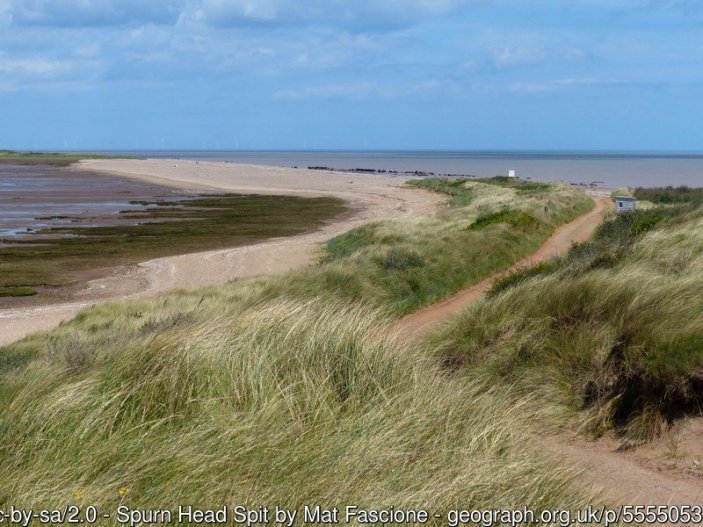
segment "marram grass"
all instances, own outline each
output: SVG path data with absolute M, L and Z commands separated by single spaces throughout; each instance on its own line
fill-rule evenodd
M 572 473 L 545 460 L 528 438 L 529 405 L 517 404 L 502 392 L 443 376 L 424 351 L 387 335 L 388 317 L 381 311 L 323 298 L 303 302 L 282 298 L 236 312 L 165 327 L 105 350 L 84 348 L 87 358 L 79 364 L 60 354 L 43 357 L 3 386 L 0 441 L 3 476 L 0 480 L 0 504 L 28 507 L 62 506 L 77 501 L 109 509 L 123 503 L 136 508 L 192 503 L 207 506 L 268 504 L 296 508 L 306 505 L 341 506 L 348 505 L 425 507 L 438 512 L 454 507 L 565 507 L 583 505 L 587 498 L 576 490 Z M 207 299 L 199 308 L 210 312 Z
M 519 273 L 497 284 L 490 296 L 456 318 L 433 338 L 442 361 L 449 367 L 483 379 L 486 384 L 504 383 L 517 393 L 541 396 L 542 407 L 580 422 L 582 429 L 596 436 L 613 429 L 623 440 L 623 445 L 645 441 L 661 433 L 683 416 L 700 415 L 703 404 L 703 313 L 703 221 L 699 210 L 664 208 L 623 215 L 604 225 L 593 242 L 573 249 L 569 257 Z

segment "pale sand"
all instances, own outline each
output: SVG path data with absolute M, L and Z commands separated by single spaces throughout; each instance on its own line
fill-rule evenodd
M 0 345 L 7 344 L 37 331 L 50 329 L 91 305 L 108 301 L 147 297 L 163 292 L 223 284 L 231 280 L 281 273 L 313 263 L 319 252 L 321 243 L 354 227 L 370 221 L 418 216 L 435 210 L 443 200 L 440 195 L 404 186 L 407 177 L 371 175 L 223 163 L 161 160 L 91 160 L 82 162 L 75 168 L 119 175 L 193 192 L 212 191 L 309 196 L 334 196 L 345 200 L 352 209 L 353 214 L 344 215 L 317 231 L 286 238 L 277 238 L 253 245 L 155 259 L 136 265 L 115 270 L 110 276 L 88 282 L 73 301 L 43 306 L 0 310 Z

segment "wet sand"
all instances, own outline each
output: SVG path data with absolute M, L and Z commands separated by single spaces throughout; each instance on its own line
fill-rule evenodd
M 314 262 L 322 242 L 368 221 L 418 216 L 435 210 L 443 200 L 442 196 L 422 190 L 405 187 L 406 177 L 354 174 L 219 163 L 172 160 L 85 160 L 70 170 L 95 172 L 106 176 L 121 176 L 144 184 L 186 192 L 218 191 L 303 196 L 328 196 L 341 198 L 349 204 L 352 212 L 336 219 L 317 231 L 286 238 L 279 238 L 252 245 L 155 259 L 135 265 L 111 270 L 108 275 L 87 282 L 74 289 L 71 300 L 44 305 L 33 305 L 0 310 L 0 346 L 40 330 L 46 330 L 72 317 L 83 308 L 99 302 L 151 296 L 162 292 L 222 284 L 232 280 L 285 272 Z

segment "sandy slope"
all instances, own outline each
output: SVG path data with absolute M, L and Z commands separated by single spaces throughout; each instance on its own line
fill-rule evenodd
M 63 320 L 71 318 L 80 310 L 97 302 L 119 299 L 143 297 L 175 289 L 194 288 L 225 283 L 231 280 L 284 272 L 313 262 L 320 243 L 363 223 L 374 220 L 422 215 L 433 210 L 443 200 L 439 195 L 403 186 L 406 179 L 402 177 L 313 171 L 223 163 L 170 160 L 91 160 L 81 162 L 76 168 L 121 175 L 188 191 L 234 191 L 248 193 L 297 195 L 302 196 L 334 196 L 344 199 L 352 208 L 351 214 L 344 215 L 317 231 L 293 237 L 274 239 L 255 245 L 154 259 L 137 265 L 115 270 L 110 276 L 88 282 L 70 302 L 49 305 L 0 310 L 0 346 L 40 330 L 50 329 Z

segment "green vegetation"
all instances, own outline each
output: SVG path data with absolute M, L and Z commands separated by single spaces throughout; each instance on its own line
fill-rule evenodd
M 456 178 L 452 179 L 446 178 L 424 178 L 426 179 L 412 180 L 408 182 L 410 185 L 445 194 L 450 196 L 450 204 L 454 206 L 465 206 L 470 204 L 473 196 L 471 186 L 465 184 L 469 181 L 464 178 Z
M 530 193 L 483 183 L 465 182 L 469 205 L 454 205 L 431 217 L 368 224 L 330 242 L 319 265 L 282 275 L 231 283 L 225 286 L 91 308 L 56 329 L 0 349 L 0 457 L 4 477 L 0 479 L 0 506 L 46 507 L 78 502 L 112 510 L 119 502 L 134 507 L 172 506 L 182 502 L 214 507 L 234 503 L 300 508 L 305 505 L 388 507 L 425 507 L 436 513 L 458 506 L 469 508 L 576 508 L 592 499 L 579 490 L 574 475 L 546 459 L 532 442 L 531 424 L 539 415 L 529 400 L 503 388 L 446 376 L 427 348 L 392 335 L 386 331 L 393 315 L 432 301 L 506 266 L 535 248 L 557 226 L 593 206 L 582 193 L 561 185 Z M 505 222 L 469 229 L 478 217 L 508 209 L 521 211 L 536 219 L 527 230 Z
M 538 395 L 543 411 L 578 421 L 585 432 L 597 435 L 613 429 L 627 445 L 652 438 L 679 417 L 699 413 L 703 403 L 703 312 L 703 212 L 689 204 L 676 207 L 667 206 L 619 215 L 602 226 L 593 241 L 574 247 L 567 257 L 520 271 L 497 282 L 486 300 L 479 302 L 433 338 L 445 366 L 487 384 L 510 386 L 519 394 Z M 666 201 L 683 203 L 682 196 L 697 196 L 697 191 L 648 191 L 648 200 L 658 195 L 667 196 Z
M 549 184 L 525 180 L 518 178 L 513 178 L 506 176 L 499 176 L 491 178 L 479 178 L 474 181 L 495 185 L 505 188 L 511 188 L 520 193 L 524 193 L 543 192 L 549 188 Z
M 538 227 L 538 221 L 531 215 L 519 210 L 504 209 L 497 212 L 483 214 L 476 219 L 469 228 L 474 230 L 479 229 L 483 229 L 489 225 L 505 223 L 519 230 L 529 231 Z
M 20 152 L 9 150 L 0 150 L 0 164 L 35 165 L 39 165 L 58 166 L 63 167 L 71 165 L 81 160 L 88 159 L 113 159 L 120 156 L 109 156 L 94 154 L 72 153 L 56 153 L 34 152 Z
M 659 204 L 693 204 L 698 205 L 703 204 L 703 188 L 692 188 L 684 186 L 680 187 L 652 188 L 639 188 L 635 190 L 634 194 L 636 198 Z
M 232 504 L 280 506 L 300 509 L 303 505 L 387 507 L 424 507 L 439 513 L 453 507 L 575 507 L 588 501 L 569 472 L 542 457 L 525 432 L 533 415 L 502 393 L 441 375 L 424 350 L 384 336 L 387 317 L 382 312 L 325 298 L 306 301 L 283 299 L 260 302 L 255 288 L 165 296 L 154 301 L 97 307 L 55 332 L 48 341 L 38 336 L 4 351 L 0 394 L 0 453 L 4 477 L 0 479 L 0 504 L 40 507 L 77 503 L 113 511 L 120 502 L 134 508 L 192 503 L 211 507 Z
M 6 287 L 0 287 L 0 297 L 15 297 L 32 296 L 36 294 L 36 290 L 32 287 L 18 286 L 19 287 L 8 286 L 10 287 L 4 286 Z
M 12 246 L 0 249 L 0 296 L 24 296 L 34 294 L 37 287 L 62 285 L 75 280 L 78 274 L 87 270 L 142 261 L 150 258 L 246 244 L 273 237 L 294 235 L 319 226 L 329 218 L 346 210 L 342 202 L 332 198 L 304 198 L 280 196 L 241 195 L 231 194 L 208 196 L 176 202 L 139 202 L 150 208 L 123 212 L 123 217 L 131 220 L 135 224 L 104 227 L 65 227 L 45 229 L 35 233 L 32 239 L 12 240 Z
M 321 267 L 304 273 L 301 281 L 294 281 L 285 286 L 301 295 L 332 292 L 350 299 L 372 301 L 399 314 L 404 314 L 443 298 L 462 287 L 486 277 L 536 250 L 557 226 L 587 211 L 594 203 L 583 194 L 566 186 L 542 185 L 541 190 L 519 191 L 514 188 L 458 179 L 431 179 L 414 181 L 413 185 L 450 194 L 450 206 L 438 214 L 410 221 L 371 223 L 353 230 L 328 242 Z

